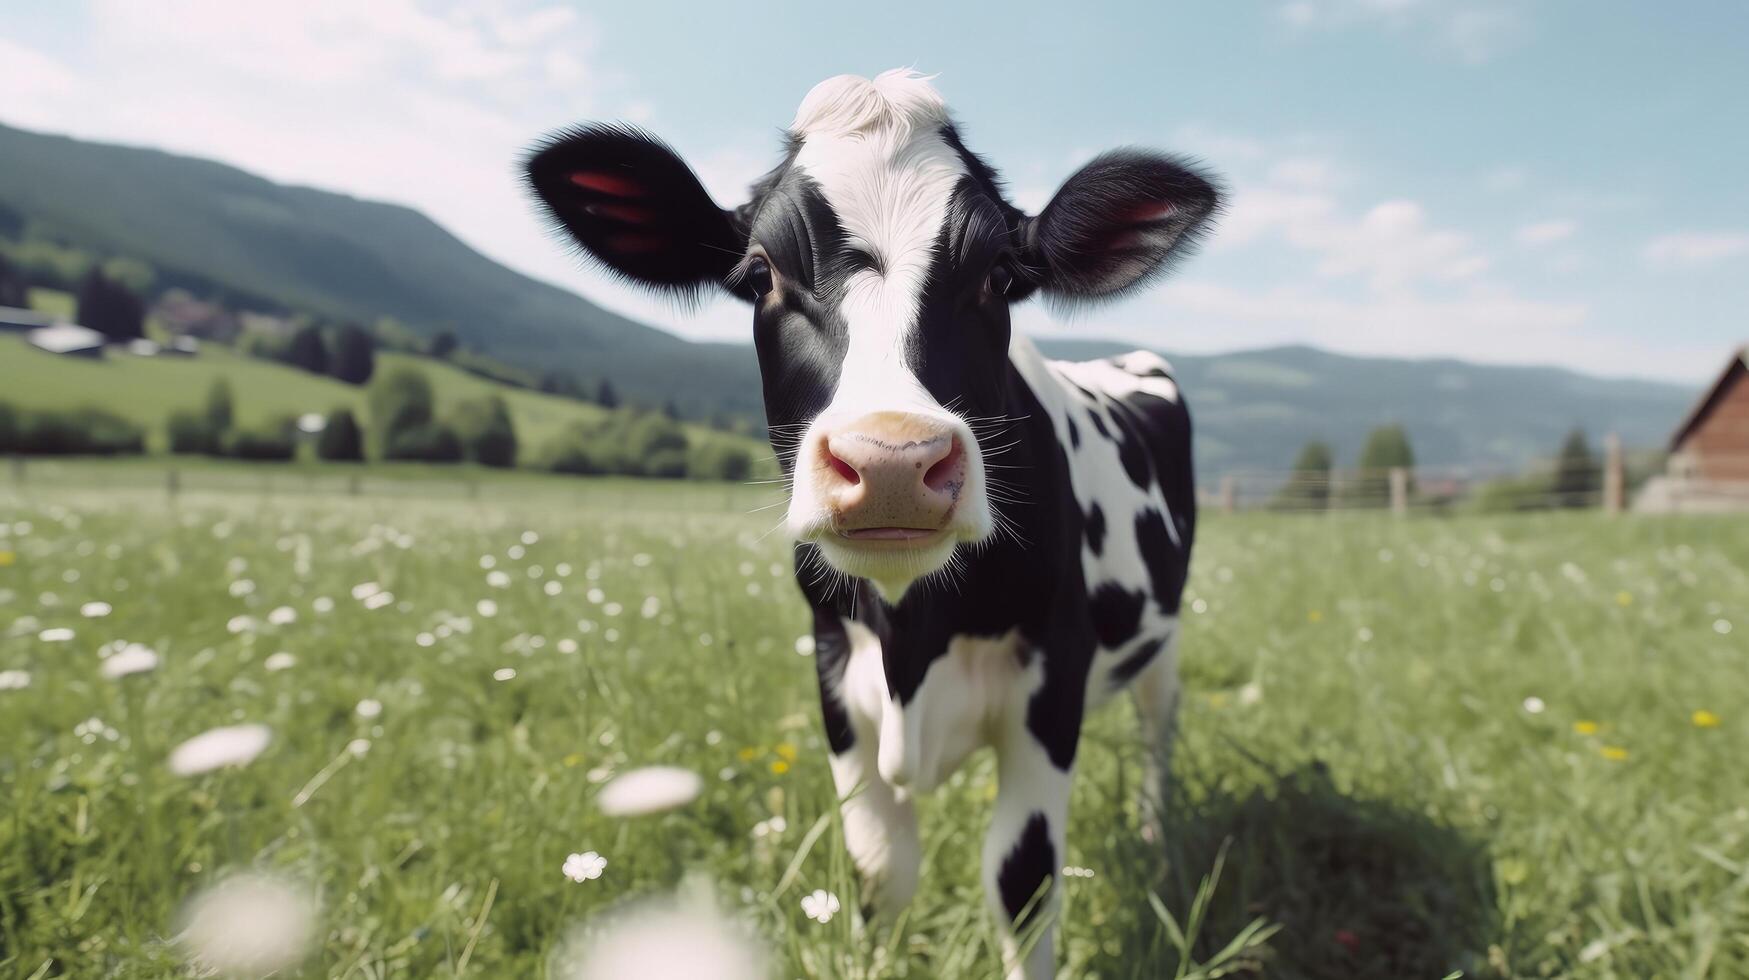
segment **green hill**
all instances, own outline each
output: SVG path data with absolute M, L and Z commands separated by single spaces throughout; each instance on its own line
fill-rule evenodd
M 0 334 L 0 399 L 24 408 L 43 409 L 97 405 L 123 414 L 148 428 L 151 447 L 163 448 L 165 422 L 174 410 L 199 410 L 213 381 L 227 379 L 235 394 L 238 421 L 246 426 L 308 412 L 324 413 L 343 405 L 365 419 L 367 386 L 355 386 L 274 362 L 243 356 L 220 345 L 205 344 L 197 357 L 135 357 L 115 352 L 100 360 L 52 355 L 28 346 L 18 334 Z M 401 366 L 417 367 L 431 380 L 440 416 L 457 402 L 492 394 L 502 395 L 510 409 L 525 460 L 549 438 L 574 422 L 598 420 L 605 410 L 596 405 L 498 384 L 434 359 L 402 353 L 381 352 L 376 362 L 379 373 Z M 696 446 L 721 439 L 746 447 L 757 457 L 770 454 L 762 442 L 690 424 L 687 436 Z
M 227 296 L 235 303 L 348 317 L 367 324 L 389 316 L 428 336 L 452 328 L 463 342 L 505 361 L 536 370 L 563 368 L 586 380 L 609 376 L 621 391 L 657 404 L 672 397 L 687 414 L 727 411 L 757 417 L 760 393 L 751 351 L 743 346 L 695 344 L 613 314 L 575 295 L 514 272 L 483 256 L 415 210 L 303 187 L 280 185 L 223 164 L 146 149 L 94 143 L 0 126 L 0 206 L 36 233 L 109 257 L 129 257 L 152 265 L 161 285 L 187 285 L 199 293 Z

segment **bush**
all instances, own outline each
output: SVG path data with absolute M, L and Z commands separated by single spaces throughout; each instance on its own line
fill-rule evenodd
M 222 448 L 225 455 L 245 460 L 264 461 L 290 461 L 296 457 L 297 441 L 294 425 L 289 419 L 257 428 L 237 428 L 226 432 L 222 438 Z
M 441 463 L 460 462 L 463 458 L 463 447 L 460 439 L 450 427 L 437 423 L 428 423 L 396 431 L 387 441 L 383 459 L 390 460 L 419 461 Z
M 375 342 L 369 334 L 355 324 L 344 324 L 335 331 L 328 369 L 330 374 L 339 380 L 352 384 L 363 384 L 373 378 L 375 362 Z
M 234 420 L 234 401 L 231 388 L 227 380 L 223 378 L 215 380 L 209 388 L 206 398 L 205 414 L 207 423 L 214 436 L 218 437 L 231 428 Z
M 686 434 L 678 424 L 657 414 L 617 411 L 608 413 L 596 422 L 576 423 L 544 444 L 537 455 L 539 467 L 556 472 L 579 474 L 609 474 L 677 478 L 687 476 L 691 459 Z
M 329 358 L 320 328 L 307 324 L 297 328 L 293 333 L 282 355 L 284 362 L 312 373 L 325 374 L 329 371 Z
M 696 479 L 742 482 L 749 478 L 752 466 L 752 454 L 744 447 L 721 442 L 709 442 L 695 450 L 688 464 L 688 474 Z
M 145 444 L 144 431 L 136 424 L 116 414 L 92 407 L 83 407 L 65 411 L 37 411 L 18 413 L 14 450 L 24 454 L 47 455 L 114 455 L 143 453 Z
M 193 411 L 183 410 L 172 413 L 166 427 L 170 452 L 176 454 L 197 454 L 210 455 L 215 454 L 220 450 L 219 432 L 215 431 L 206 416 Z
M 144 332 L 144 306 L 138 295 L 121 283 L 106 276 L 100 269 L 92 268 L 81 281 L 76 296 L 76 319 L 80 324 L 97 331 L 112 339 L 124 340 L 142 337 Z
M 392 448 L 402 434 L 426 428 L 433 422 L 433 397 L 431 385 L 423 372 L 410 368 L 400 368 L 379 377 L 372 383 L 369 394 L 370 424 L 373 438 L 379 454 L 386 458 L 394 458 Z
M 13 452 L 18 446 L 19 425 L 18 412 L 9 403 L 0 402 L 0 453 Z
M 317 443 L 316 451 L 319 458 L 331 461 L 362 461 L 364 457 L 363 448 L 363 436 L 353 414 L 348 408 L 340 407 L 330 413 Z
M 467 401 L 457 405 L 450 418 L 450 424 L 461 441 L 465 456 L 470 460 L 492 467 L 507 468 L 515 465 L 518 449 L 518 443 L 509 409 L 502 397 L 494 395 L 486 398 Z

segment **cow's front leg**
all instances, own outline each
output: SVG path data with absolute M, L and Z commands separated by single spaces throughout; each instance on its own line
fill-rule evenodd
M 915 810 L 910 797 L 884 781 L 877 770 L 879 721 L 870 716 L 871 701 L 876 708 L 885 695 L 878 640 L 869 631 L 854 623 L 846 624 L 830 610 L 818 610 L 815 619 L 816 657 L 823 713 L 831 755 L 830 764 L 839 801 L 847 848 L 862 880 L 864 901 L 878 911 L 890 915 L 906 906 L 917 889 L 922 853 Z
M 1145 752 L 1144 757 L 1145 777 L 1138 793 L 1144 839 L 1155 844 L 1165 840 L 1165 809 L 1170 799 L 1171 758 L 1176 734 L 1180 689 L 1177 665 L 1177 626 L 1174 622 L 1171 632 L 1159 642 L 1159 651 L 1134 680 L 1132 690 L 1141 724 Z
M 1009 712 L 996 742 L 999 784 L 993 819 L 983 850 L 983 874 L 987 900 L 1003 943 L 1004 968 L 1011 979 L 1040 980 L 1054 976 L 1054 934 L 1060 899 L 1055 879 L 1064 857 L 1073 763 L 1081 716 L 1079 697 L 1055 696 L 1040 693 Z

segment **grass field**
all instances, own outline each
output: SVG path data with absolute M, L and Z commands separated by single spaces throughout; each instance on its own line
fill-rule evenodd
M 154 978 L 187 976 L 172 936 L 183 899 L 236 868 L 267 870 L 312 890 L 322 906 L 306 977 L 546 977 L 555 951 L 624 903 L 681 889 L 704 894 L 762 938 L 782 977 L 985 977 L 995 969 L 975 868 L 992 785 L 992 760 L 981 755 L 924 806 L 925 887 L 901 922 L 862 924 L 839 838 L 808 659 L 795 651 L 807 617 L 789 579 L 786 547 L 751 510 L 765 495 L 680 486 L 492 496 L 480 501 L 186 493 L 177 501 L 43 483 L 0 500 L 0 672 L 14 671 L 0 709 L 0 976 Z M 1749 976 L 1749 642 L 1749 538 L 1733 520 L 1614 520 L 1582 515 L 1483 520 L 1216 518 L 1205 522 L 1188 597 L 1177 792 L 1164 848 L 1142 842 L 1131 797 L 1142 759 L 1127 701 L 1097 715 L 1083 744 L 1066 863 L 1093 872 L 1066 878 L 1063 977 L 1187 976 L 1692 978 Z M 611 773 L 646 764 L 681 765 L 705 777 L 698 801 L 665 815 L 615 820 L 594 804 Z M 267 724 L 274 739 L 249 766 L 182 778 L 165 766 L 173 746 L 215 725 Z M 122 639 L 152 648 L 157 669 L 111 680 L 99 648 Z M 560 872 L 568 854 L 587 850 L 607 859 L 599 877 L 576 884 Z M 804 914 L 800 899 L 819 888 L 840 897 L 843 910 L 823 925 Z M 1248 949 L 1221 951 L 1260 918 Z
M 143 358 L 113 352 L 102 360 L 53 355 L 29 346 L 19 335 L 0 335 L 0 399 L 21 407 L 45 409 L 94 405 L 117 411 L 147 426 L 149 445 L 161 449 L 165 442 L 164 424 L 174 410 L 199 410 L 213 381 L 227 378 L 234 392 L 238 421 L 250 426 L 305 412 L 324 413 L 344 405 L 364 419 L 368 386 L 356 386 L 266 360 L 248 357 L 217 344 L 204 344 L 198 356 Z M 457 402 L 493 394 L 502 394 L 511 411 L 524 457 L 531 457 L 546 440 L 574 422 L 598 419 L 603 411 L 596 405 L 496 383 L 434 359 L 397 352 L 378 352 L 378 373 L 405 366 L 420 369 L 430 378 L 440 416 Z M 696 445 L 711 440 L 733 440 L 757 453 L 765 451 L 762 443 L 691 424 L 687 432 Z

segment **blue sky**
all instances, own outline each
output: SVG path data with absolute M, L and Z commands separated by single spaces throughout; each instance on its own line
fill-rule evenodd
M 1068 4 L 561 4 L 548 0 L 487 6 L 405 0 L 259 5 L 203 0 L 87 0 L 14 9 L 0 26 L 0 122 L 216 157 L 271 177 L 414 205 L 490 256 L 656 324 L 696 338 L 745 339 L 748 315 L 727 299 L 687 313 L 574 266 L 535 218 L 511 176 L 519 150 L 542 131 L 586 118 L 630 118 L 656 131 L 687 155 L 723 204 L 740 203 L 740 189 L 773 161 L 779 134 L 810 85 L 832 74 L 909 66 L 935 73 L 972 146 L 1003 170 L 1018 201 L 1035 210 L 1074 167 L 1108 146 L 1137 144 L 1197 155 L 1231 182 L 1233 205 L 1208 249 L 1169 282 L 1125 303 L 1069 313 L 1029 307 L 1017 320 L 1026 331 L 1132 339 L 1169 350 L 1210 351 L 1303 342 L 1347 352 L 1567 365 L 1587 372 L 1701 380 L 1749 335 L 1749 134 L 1739 102 L 1749 87 L 1749 4 L 1719 0 L 1672 5 L 1566 0 L 1284 0 L 1195 4 L 1115 3 L 1068 12 Z

